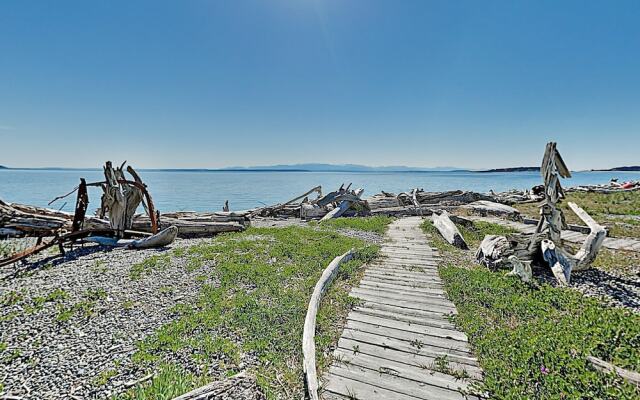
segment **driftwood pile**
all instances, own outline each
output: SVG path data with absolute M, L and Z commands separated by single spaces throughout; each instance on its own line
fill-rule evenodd
M 316 187 L 295 198 L 284 203 L 258 208 L 250 212 L 250 217 L 300 218 L 304 220 L 319 219 L 323 220 L 345 216 L 358 216 L 369 215 L 369 209 L 367 203 L 360 198 L 365 189 L 361 189 L 350 190 L 351 184 L 345 187 L 343 183 L 338 189 L 323 196 L 321 186 Z M 313 193 L 317 193 L 317 198 L 310 200 L 308 196 Z
M 444 210 L 450 212 L 463 210 L 463 213 L 483 215 L 494 215 L 516 220 L 520 220 L 520 214 L 518 210 L 505 204 L 497 202 L 497 196 L 468 191 L 425 192 L 421 189 L 415 189 L 410 192 L 397 194 L 383 192 L 365 200 L 372 215 L 405 216 L 417 215 L 426 216 L 437 214 Z
M 249 223 L 248 213 L 223 212 L 219 213 L 174 213 L 163 216 L 155 209 L 151 196 L 141 178 L 131 166 L 124 168 L 124 163 L 115 169 L 109 160 L 103 168 L 105 181 L 87 183 L 82 177 L 78 186 L 69 193 L 52 200 L 50 204 L 60 199 L 77 192 L 75 210 L 73 214 L 50 209 L 17 204 L 6 203 L 0 200 L 0 239 L 11 237 L 37 237 L 38 241 L 34 247 L 0 259 L 0 266 L 11 264 L 56 245 L 60 248 L 61 255 L 65 252 L 64 245 L 72 245 L 79 240 L 99 243 L 110 246 L 125 246 L 131 248 L 163 247 L 171 243 L 177 237 L 210 236 L 214 233 L 244 230 Z M 92 186 L 99 187 L 103 190 L 100 207 L 95 216 L 86 216 L 89 200 L 87 188 Z M 145 211 L 145 215 L 135 214 L 141 203 Z M 125 171 L 130 175 L 131 179 L 126 178 Z M 140 237 L 132 241 L 131 237 Z
M 569 207 L 588 227 L 590 232 L 578 252 L 574 254 L 564 248 L 560 232 L 566 228 L 563 212 L 557 205 L 564 197 L 564 192 L 559 179 L 571 177 L 571 173 L 557 150 L 555 141 L 547 144 L 541 167 L 544 184 L 544 202 L 540 208 L 540 218 L 534 235 L 518 234 L 506 236 L 487 235 L 476 253 L 477 260 L 489 267 L 511 269 L 510 275 L 518 276 L 524 281 L 529 281 L 532 277 L 532 265 L 550 267 L 559 284 L 564 285 L 570 283 L 571 272 L 586 269 L 595 258 L 606 235 L 606 229 L 596 222 L 589 214 L 574 203 L 568 202 Z

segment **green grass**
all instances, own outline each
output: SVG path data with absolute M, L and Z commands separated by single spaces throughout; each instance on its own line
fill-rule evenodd
M 196 376 L 175 365 L 165 363 L 165 355 L 172 353 L 190 354 L 199 365 L 213 365 L 217 371 L 228 375 L 238 372 L 244 354 L 252 354 L 259 362 L 249 371 L 256 375 L 258 383 L 268 398 L 300 398 L 303 393 L 301 338 L 308 300 L 315 284 L 324 269 L 333 258 L 354 247 L 359 249 L 359 257 L 341 266 L 341 271 L 324 299 L 318 318 L 316 340 L 319 366 L 324 368 L 331 360 L 327 350 L 331 344 L 336 342 L 342 328 L 342 320 L 353 302 L 348 296 L 347 286 L 357 282 L 362 264 L 377 253 L 377 246 L 368 246 L 362 241 L 344 236 L 332 231 L 295 227 L 282 228 L 251 228 L 242 233 L 221 235 L 212 241 L 189 248 L 184 255 L 201 264 L 215 264 L 209 273 L 218 285 L 204 285 L 196 302 L 176 306 L 177 319 L 161 328 L 141 343 L 133 358 L 140 367 L 160 371 L 152 381 L 135 388 L 122 395 L 120 399 L 168 399 L 213 378 L 206 373 Z M 173 381 L 180 383 L 172 387 Z
M 131 279 L 136 280 L 140 279 L 147 274 L 151 274 L 155 270 L 159 270 L 167 268 L 171 262 L 171 256 L 168 254 L 163 254 L 159 255 L 154 255 L 148 258 L 141 262 L 135 264 L 131 267 L 129 275 Z
M 467 334 L 485 373 L 484 381 L 477 389 L 497 399 L 637 399 L 639 395 L 637 389 L 614 376 L 595 371 L 586 360 L 587 355 L 596 356 L 621 367 L 636 371 L 640 371 L 640 316 L 621 309 L 605 307 L 599 302 L 570 289 L 552 287 L 546 284 L 532 286 L 524 284 L 516 278 L 503 276 L 505 271 L 492 272 L 472 262 L 469 254 L 450 245 L 443 240 L 430 222 L 426 221 L 422 227 L 432 237 L 431 242 L 444 255 L 439 271 L 449 297 L 456 305 L 458 312 L 453 321 Z M 472 250 L 485 234 L 505 234 L 504 227 L 491 224 L 476 224 L 473 229 L 459 227 Z
M 387 226 L 394 220 L 390 217 L 384 216 L 374 216 L 370 217 L 363 217 L 341 218 L 332 219 L 321 222 L 320 225 L 324 227 L 341 228 L 352 229 L 377 233 L 382 235 L 386 232 Z
M 640 191 L 635 191 L 631 192 L 621 192 L 608 194 L 581 192 L 572 192 L 567 194 L 567 198 L 560 204 L 560 208 L 563 210 L 567 223 L 585 225 L 569 208 L 567 204 L 568 201 L 575 202 L 592 216 L 595 220 L 609 228 L 610 235 L 616 237 L 629 237 L 640 238 L 640 220 L 624 216 L 636 216 L 640 215 Z M 536 219 L 539 215 L 539 204 L 531 203 L 513 205 L 523 214 Z
M 619 367 L 640 371 L 640 316 L 615 308 L 604 308 L 595 299 L 586 298 L 576 291 L 543 285 L 535 289 L 499 272 L 491 272 L 482 267 L 464 268 L 445 266 L 439 269 L 447 291 L 459 312 L 455 321 L 468 335 L 485 373 L 484 388 L 494 399 L 638 399 L 638 390 L 620 378 L 592 370 L 585 358 L 589 354 L 611 362 Z

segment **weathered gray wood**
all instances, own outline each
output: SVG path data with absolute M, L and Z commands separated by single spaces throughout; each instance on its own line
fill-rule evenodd
M 311 297 L 309 303 L 304 325 L 302 345 L 303 355 L 303 367 L 308 395 L 311 400 L 318 400 L 318 393 L 319 383 L 317 377 L 315 342 L 315 336 L 316 318 L 319 308 L 322 296 L 337 274 L 341 264 L 351 259 L 354 254 L 354 250 L 350 250 L 340 256 L 336 257 L 325 269 L 315 286 Z
M 471 203 L 460 206 L 460 209 L 476 214 L 483 216 L 493 215 L 511 219 L 520 219 L 520 214 L 518 210 L 512 207 L 502 204 L 490 201 L 481 200 Z
M 610 373 L 614 373 L 629 382 L 636 385 L 636 386 L 640 386 L 640 373 L 634 371 L 630 371 L 616 366 L 610 363 L 596 357 L 591 356 L 587 356 L 587 360 L 591 363 L 593 367 L 601 371 Z
M 463 346 L 453 347 L 444 347 L 426 342 L 421 342 L 420 346 L 417 345 L 418 341 L 408 341 L 402 338 L 398 338 L 391 336 L 381 335 L 375 332 L 347 328 L 338 343 L 338 347 L 348 350 L 361 352 L 383 358 L 395 360 L 403 363 L 428 365 L 437 357 L 441 357 L 445 356 L 458 367 L 462 367 L 471 371 L 479 371 L 477 361 L 470 352 L 468 348 Z
M 467 244 L 458 229 L 449 217 L 449 215 L 446 211 L 442 211 L 439 215 L 434 213 L 432 216 L 433 223 L 436 228 L 440 233 L 445 240 L 451 244 L 462 249 L 468 249 Z
M 325 376 L 327 391 L 333 395 L 361 398 L 406 398 L 464 398 L 462 382 L 451 376 L 435 371 L 436 359 L 445 357 L 451 369 L 464 370 L 472 377 L 480 379 L 482 374 L 468 344 L 466 335 L 456 329 L 448 318 L 457 312 L 454 305 L 448 300 L 437 271 L 437 253 L 426 244 L 426 237 L 419 227 L 422 219 L 412 217 L 391 223 L 386 235 L 390 242 L 382 247 L 380 257 L 368 266 L 359 287 L 352 289 L 350 295 L 362 301 L 348 314 L 346 325 L 335 353 L 334 365 Z M 382 396 L 379 388 L 393 389 Z M 358 388 L 356 392 L 346 390 Z M 348 364 L 340 365 L 345 359 Z
M 425 369 L 416 365 L 408 364 L 403 363 L 362 353 L 358 353 L 340 348 L 338 348 L 335 354 L 339 355 L 343 365 L 352 365 L 397 376 L 448 390 L 440 391 L 433 389 L 434 394 L 438 394 L 444 398 L 463 398 L 460 392 L 468 389 L 471 382 L 469 380 L 457 379 L 449 375 L 433 371 L 430 373 L 425 373 Z
M 326 214 L 321 220 L 322 221 L 334 218 L 338 218 L 348 210 L 352 205 L 355 201 L 359 200 L 361 195 L 364 191 L 364 189 L 360 188 L 355 190 L 353 194 L 355 198 L 342 200 L 338 206 Z

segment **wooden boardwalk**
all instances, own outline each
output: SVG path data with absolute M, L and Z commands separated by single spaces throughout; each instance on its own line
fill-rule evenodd
M 603 242 L 603 247 L 610 249 L 640 252 L 640 240 L 629 238 L 620 238 L 606 237 Z M 498 224 L 512 228 L 520 232 L 527 233 L 534 233 L 536 229 L 535 225 L 526 224 L 519 222 L 504 219 L 495 217 L 488 217 L 470 216 L 466 218 L 474 220 L 479 220 Z M 562 239 L 572 243 L 582 244 L 588 235 L 580 232 L 566 230 L 561 233 Z
M 413 399 L 436 400 L 478 398 L 464 395 L 473 379 L 482 379 L 482 372 L 468 344 L 467 337 L 450 322 L 448 316 L 457 312 L 454 304 L 448 300 L 437 271 L 438 254 L 427 243 L 427 238 L 420 228 L 421 217 L 411 217 L 398 220 L 391 224 L 386 235 L 388 240 L 382 247 L 380 257 L 369 265 L 359 286 L 353 289 L 350 295 L 363 301 L 349 313 L 346 325 L 334 354 L 334 362 L 323 378 L 322 398 L 326 400 L 348 399 L 352 400 L 389 399 L 406 400 Z M 463 372 L 472 379 L 459 379 Z

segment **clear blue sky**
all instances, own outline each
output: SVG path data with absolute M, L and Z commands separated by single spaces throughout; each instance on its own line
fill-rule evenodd
M 0 164 L 18 166 L 98 167 L 104 159 L 126 160 L 138 167 L 211 167 L 311 162 L 356 163 L 371 165 L 455 166 L 476 168 L 539 164 L 546 140 L 556 140 L 571 169 L 640 164 L 640 1 L 510 1 L 346 0 L 52 1 L 2 0 L 0 4 Z

